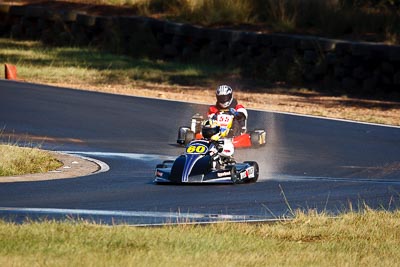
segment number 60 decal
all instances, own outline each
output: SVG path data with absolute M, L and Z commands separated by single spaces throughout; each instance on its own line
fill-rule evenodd
M 207 149 L 207 147 L 203 145 L 193 145 L 189 146 L 186 150 L 187 153 L 205 153 Z

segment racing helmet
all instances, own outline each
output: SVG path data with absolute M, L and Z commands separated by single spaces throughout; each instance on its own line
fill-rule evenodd
M 216 91 L 217 104 L 222 108 L 226 108 L 229 107 L 233 100 L 233 94 L 232 96 L 233 90 L 230 86 L 226 85 L 219 85 Z
M 207 139 L 211 139 L 214 135 L 219 134 L 220 130 L 220 127 L 217 121 L 210 119 L 211 120 L 206 120 L 203 124 L 202 129 L 202 133 L 203 137 Z

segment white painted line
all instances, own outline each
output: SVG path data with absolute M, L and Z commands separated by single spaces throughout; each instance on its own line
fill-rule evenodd
M 328 181 L 332 182 L 357 183 L 364 183 L 385 184 L 400 184 L 400 179 L 398 180 L 379 179 L 357 178 L 346 178 L 328 177 L 324 177 L 302 176 L 280 175 L 273 177 L 267 177 L 266 179 L 270 180 L 291 181 L 324 181 L 324 182 Z
M 74 209 L 43 208 L 26 208 L 4 207 L 0 207 L 0 212 L 24 213 L 45 214 L 77 215 L 107 216 L 137 217 L 156 218 L 181 219 L 211 219 L 226 220 L 245 221 L 253 219 L 257 220 L 268 219 L 263 216 L 241 215 L 215 214 L 186 213 L 176 212 L 158 212 L 136 211 L 122 211 L 100 210 Z
M 110 158 L 120 157 L 129 159 L 146 161 L 151 160 L 173 160 L 177 157 L 176 156 L 172 156 L 153 154 L 130 153 L 106 152 L 100 152 L 92 151 L 94 152 L 86 151 L 61 151 L 61 153 L 71 154 L 78 155 L 96 156 Z M 84 158 L 86 157 L 82 156 L 80 157 Z M 90 158 L 86 158 L 89 159 L 90 161 Z

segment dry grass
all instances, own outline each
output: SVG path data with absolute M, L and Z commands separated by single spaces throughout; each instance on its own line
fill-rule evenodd
M 0 144 L 0 176 L 8 176 L 25 174 L 30 173 L 44 173 L 49 171 L 54 170 L 62 166 L 62 164 L 53 157 L 47 152 L 39 149 L 40 148 L 19 147 L 12 145 L 5 145 Z
M 0 265 L 5 266 L 178 266 L 347 266 L 395 266 L 400 260 L 400 212 L 393 212 L 365 210 L 365 212 L 344 214 L 332 220 L 325 214 L 297 212 L 295 220 L 273 224 L 220 224 L 205 226 L 182 225 L 157 228 L 113 227 L 101 226 L 85 222 L 77 223 L 61 223 L 51 222 L 16 224 L 0 222 Z

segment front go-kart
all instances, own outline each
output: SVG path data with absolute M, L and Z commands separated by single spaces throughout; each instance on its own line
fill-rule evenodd
M 244 129 L 240 135 L 234 137 L 232 141 L 235 148 L 258 148 L 266 144 L 266 131 L 262 129 L 257 129 L 250 131 Z M 201 125 L 204 119 L 200 114 L 195 114 L 191 120 L 191 126 L 183 126 L 179 127 L 178 134 L 177 143 L 181 145 L 185 145 L 189 144 L 193 140 L 199 140 L 203 138 L 201 131 Z M 222 113 L 218 115 L 218 121 L 225 120 L 226 116 L 230 116 L 232 115 Z
M 215 144 L 214 142 L 206 140 L 193 140 L 187 146 L 184 154 L 175 159 L 175 161 L 166 161 L 156 166 L 154 183 L 172 183 L 177 184 L 200 183 L 231 183 L 231 184 L 256 182 L 258 180 L 259 172 L 259 167 L 256 161 L 248 161 L 241 163 L 234 162 L 227 164 L 219 165 L 218 168 L 213 167 L 213 158 L 210 153 Z

